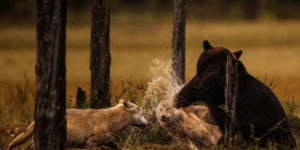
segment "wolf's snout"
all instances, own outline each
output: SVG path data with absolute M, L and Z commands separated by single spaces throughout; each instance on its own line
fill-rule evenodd
M 142 124 L 144 125 L 142 126 L 146 127 L 150 124 L 147 122 Z
M 143 129 L 147 127 L 148 126 L 148 122 L 144 123 L 142 123 L 138 125 L 135 126 L 139 128 L 142 129 Z
M 142 129 L 143 129 L 149 125 L 147 124 L 149 124 L 147 120 L 142 116 L 139 120 L 138 122 L 139 122 L 136 126 Z

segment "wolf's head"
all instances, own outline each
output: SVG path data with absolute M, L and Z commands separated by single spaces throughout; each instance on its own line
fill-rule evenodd
M 144 128 L 148 125 L 148 122 L 143 115 L 142 110 L 136 105 L 132 103 L 121 100 L 120 101 L 119 103 L 123 104 L 125 111 L 127 111 L 130 115 L 130 123 L 133 125 L 143 129 Z
M 164 124 L 177 123 L 183 120 L 184 118 L 182 116 L 181 110 L 179 110 L 172 106 L 172 101 L 162 101 L 158 106 L 156 110 L 156 116 L 158 120 L 161 125 Z

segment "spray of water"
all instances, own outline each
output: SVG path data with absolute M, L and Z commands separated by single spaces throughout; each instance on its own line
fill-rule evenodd
M 157 107 L 161 101 L 166 100 L 172 100 L 177 92 L 183 87 L 183 83 L 176 77 L 171 67 L 171 61 L 159 59 L 152 60 L 150 67 L 150 72 L 153 79 L 148 83 L 146 92 L 142 100 L 142 107 L 144 114 L 148 121 L 150 125 L 146 129 L 142 130 L 138 130 L 132 129 L 129 136 L 126 140 L 124 146 L 133 146 L 142 145 L 147 143 L 160 144 L 168 144 L 174 142 L 173 138 L 169 136 L 165 130 L 160 126 L 156 118 L 155 112 Z
M 153 60 L 150 68 L 150 71 L 152 75 L 152 80 L 148 84 L 147 90 L 146 90 L 142 105 L 142 108 L 144 108 L 148 116 L 150 115 L 150 116 L 154 115 L 154 113 L 159 103 L 163 100 L 173 100 L 174 97 L 176 93 L 180 91 L 180 90 L 183 86 L 183 84 L 180 80 L 175 74 L 171 67 L 171 61 L 166 61 L 158 59 L 154 59 L 156 60 Z

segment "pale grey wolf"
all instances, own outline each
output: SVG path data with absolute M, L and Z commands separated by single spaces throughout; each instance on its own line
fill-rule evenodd
M 208 109 L 207 107 L 199 105 L 190 106 L 179 109 L 174 108 L 172 105 L 172 101 L 166 100 L 161 102 L 158 106 L 156 110 L 156 116 L 160 125 L 175 139 L 179 142 L 191 149 L 196 150 L 199 148 L 209 148 L 217 144 L 218 140 L 221 138 L 221 134 L 219 130 L 218 126 L 213 125 L 206 122 L 201 118 L 207 117 Z
M 131 125 L 136 126 L 142 128 L 146 127 L 148 124 L 147 120 L 144 117 L 140 108 L 136 105 L 132 103 L 120 100 L 119 104 L 113 107 L 105 109 L 67 109 L 67 147 L 85 147 L 86 145 L 87 150 L 94 150 L 94 148 L 98 146 L 103 145 L 110 147 L 115 150 L 122 149 L 113 140 L 114 137 L 119 134 L 122 130 Z M 27 141 L 33 135 L 34 127 L 35 122 L 33 121 L 27 128 L 24 132 L 17 136 L 9 145 L 9 150 L 11 150 Z

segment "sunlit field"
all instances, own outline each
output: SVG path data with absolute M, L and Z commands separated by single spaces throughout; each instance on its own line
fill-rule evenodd
M 213 46 L 222 46 L 234 51 L 243 50 L 243 53 L 240 59 L 246 67 L 249 73 L 263 82 L 269 83 L 274 79 L 276 87 L 273 90 L 282 103 L 294 100 L 298 105 L 300 98 L 300 31 L 300 22 L 236 22 L 228 23 L 224 22 L 220 23 L 216 22 L 191 22 L 187 21 L 186 32 L 186 83 L 196 74 L 196 63 L 199 56 L 203 50 L 202 45 L 203 40 L 209 40 Z M 1 126 L 8 126 L 14 124 L 20 124 L 28 117 L 31 121 L 33 117 L 35 81 L 36 45 L 36 39 L 35 26 L 29 27 L 13 27 L 5 27 L 0 29 L 0 101 L 1 111 L 0 120 Z M 149 72 L 149 65 L 153 59 L 158 58 L 167 60 L 171 58 L 172 23 L 148 24 L 115 24 L 112 20 L 110 31 L 110 49 L 112 58 L 111 67 L 111 76 L 113 89 L 124 81 L 131 78 L 134 83 L 148 83 L 151 79 Z M 67 75 L 67 100 L 71 99 L 73 105 L 76 98 L 77 91 L 77 87 L 81 87 L 89 94 L 90 78 L 89 61 L 90 53 L 89 49 L 90 35 L 90 25 L 80 26 L 73 26 L 69 24 L 67 28 L 67 53 L 66 57 Z M 16 87 L 25 85 L 27 79 L 29 80 L 28 101 L 22 103 L 22 109 L 20 109 L 20 103 L 14 103 L 12 100 L 17 100 L 17 97 L 9 101 L 12 92 L 18 92 Z M 296 113 L 300 116 L 300 112 Z
M 241 58 L 250 73 L 263 81 L 266 75 L 270 81 L 273 77 L 278 86 L 275 89 L 276 94 L 281 98 L 288 96 L 299 96 L 297 91 L 300 70 L 298 66 L 300 62 L 300 22 L 290 22 L 282 23 L 278 22 L 266 23 L 217 23 L 194 22 L 187 23 L 186 44 L 186 81 L 189 81 L 195 73 L 196 64 L 199 54 L 203 51 L 202 46 L 202 41 L 206 39 L 210 41 L 214 46 L 223 46 L 232 50 L 243 50 L 243 54 Z M 112 22 L 111 29 L 111 52 L 112 56 L 111 77 L 115 84 L 131 77 L 136 82 L 146 82 L 150 79 L 149 72 L 149 62 L 155 58 L 162 58 L 169 59 L 171 55 L 172 24 L 151 24 L 131 25 L 127 24 L 115 25 Z M 1 72 L 0 79 L 2 91 L 15 84 L 22 84 L 24 80 L 24 70 L 32 84 L 35 82 L 35 74 L 34 69 L 36 61 L 36 42 L 35 27 L 30 28 L 8 27 L 0 30 L 0 58 Z M 83 87 L 88 91 L 90 82 L 89 55 L 90 26 L 82 27 L 67 27 L 67 54 L 66 58 L 67 64 L 67 95 L 76 94 L 77 85 Z

